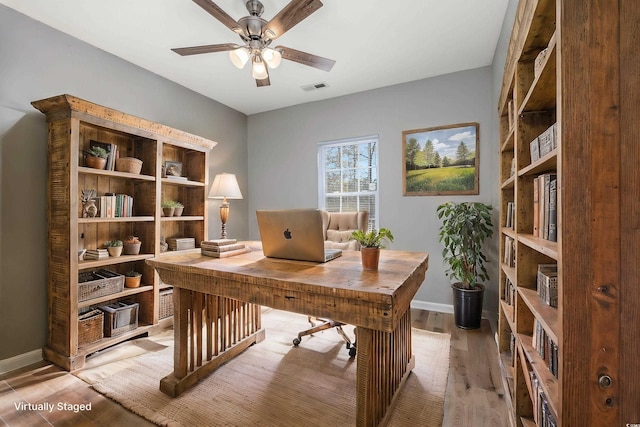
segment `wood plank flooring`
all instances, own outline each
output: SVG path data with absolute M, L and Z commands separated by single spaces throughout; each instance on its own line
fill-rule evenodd
M 153 425 L 93 390 L 84 382 L 55 366 L 43 361 L 37 364 L 0 376 L 0 426 L 22 427 L 55 426 L 116 426 L 132 426 L 141 427 Z M 443 426 L 448 427 L 508 427 L 509 423 L 506 405 L 502 397 L 503 390 L 499 372 L 496 346 L 488 321 L 484 320 L 480 329 L 471 331 L 458 330 L 453 324 L 453 315 L 412 309 L 412 323 L 414 327 L 437 332 L 451 333 L 450 366 Z M 92 411 L 74 411 L 72 406 L 69 410 L 39 411 L 15 409 L 18 404 L 35 404 L 43 402 L 92 402 Z

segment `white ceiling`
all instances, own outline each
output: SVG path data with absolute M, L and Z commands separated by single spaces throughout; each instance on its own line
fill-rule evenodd
M 238 36 L 190 0 L 0 0 L 5 5 L 48 25 L 248 115 L 270 110 L 489 65 L 492 61 L 507 6 L 508 0 L 323 0 L 324 6 L 298 24 L 277 40 L 277 44 L 336 60 L 336 64 L 329 73 L 293 62 L 284 60 L 278 69 L 270 71 L 271 86 L 258 88 L 252 78 L 249 65 L 240 71 L 232 65 L 226 52 L 205 54 L 184 57 L 171 52 L 171 48 L 223 43 L 242 43 Z M 228 14 L 236 20 L 248 14 L 243 0 L 213 0 Z M 265 10 L 263 18 L 269 21 L 290 0 L 262 0 Z M 321 82 L 328 84 L 328 88 L 306 92 L 300 87 Z

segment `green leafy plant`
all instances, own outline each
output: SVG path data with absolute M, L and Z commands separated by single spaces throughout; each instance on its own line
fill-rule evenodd
M 101 147 L 93 146 L 90 150 L 84 151 L 87 156 L 104 158 L 104 159 L 108 158 L 108 153 L 105 149 Z
M 183 205 L 179 202 L 172 200 L 166 200 L 162 202 L 161 207 L 164 208 L 171 208 L 180 207 Z
M 493 226 L 491 216 L 492 206 L 479 202 L 464 202 L 460 203 L 448 202 L 437 207 L 437 216 L 442 222 L 439 233 L 439 240 L 444 246 L 442 253 L 443 260 L 448 266 L 446 273 L 447 277 L 460 281 L 462 288 L 471 289 L 475 287 L 479 281 L 487 281 L 489 277 L 485 264 L 488 260 L 482 251 L 482 246 L 485 240 L 493 235 Z
M 142 275 L 142 273 L 135 271 L 132 270 L 125 273 L 125 276 L 128 277 L 137 277 Z
M 105 243 L 105 247 L 116 247 L 123 246 L 123 242 L 120 240 L 111 240 L 106 242 Z
M 184 206 L 181 202 L 177 201 L 173 202 L 175 203 L 175 207 L 177 208 L 184 207 Z
M 390 230 L 386 228 L 381 228 L 378 230 L 371 230 L 365 233 L 361 230 L 357 230 L 352 232 L 352 238 L 358 242 L 359 242 L 362 247 L 377 248 L 385 248 L 385 241 L 392 242 L 394 238 Z

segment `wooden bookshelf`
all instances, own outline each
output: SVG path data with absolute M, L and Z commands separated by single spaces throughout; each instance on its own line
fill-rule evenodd
M 640 64 L 636 36 L 640 13 L 640 3 L 630 0 L 615 2 L 573 0 L 521 0 L 518 6 L 507 57 L 499 105 L 500 221 L 500 261 L 504 262 L 506 236 L 515 240 L 515 267 L 501 263 L 498 345 L 512 423 L 518 426 L 548 425 L 538 406 L 538 389 L 546 396 L 546 413 L 560 426 L 634 425 L 640 421 L 640 363 L 636 357 L 621 358 L 623 354 L 637 354 L 640 350 L 640 293 L 638 289 L 640 242 L 637 231 L 640 227 L 640 199 L 636 190 L 640 187 L 640 146 L 637 142 L 637 124 L 640 113 L 640 81 L 637 77 Z M 552 242 L 536 231 L 534 178 L 547 173 L 555 174 L 557 182 L 557 240 Z M 546 305 L 538 295 L 536 276 L 539 264 L 557 264 L 558 308 Z M 535 323 L 558 347 L 558 378 L 554 376 L 532 343 Z M 547 152 L 535 152 L 532 142 L 546 142 L 545 132 L 555 124 L 555 145 Z M 506 278 L 515 285 L 517 292 L 513 305 L 504 300 Z M 515 204 L 515 227 L 506 227 L 508 205 Z M 532 383 L 531 372 L 537 377 L 538 387 Z
M 173 237 L 193 237 L 197 246 L 208 237 L 207 212 L 205 206 L 210 151 L 217 143 L 201 137 L 136 117 L 68 95 L 62 95 L 33 102 L 34 107 L 44 113 L 49 126 L 48 217 L 48 269 L 49 333 L 43 353 L 45 358 L 68 370 L 82 368 L 87 355 L 139 335 L 152 332 L 171 323 L 171 319 L 160 319 L 158 314 L 159 302 L 158 292 L 171 286 L 160 282 L 157 273 L 145 263 L 146 259 L 161 255 L 161 239 Z M 125 300 L 139 303 L 138 328 L 119 335 L 79 345 L 78 315 L 112 302 Z M 142 273 L 142 285 L 137 288 L 126 288 L 122 291 L 79 301 L 79 274 L 103 269 L 122 274 L 133 269 Z M 83 218 L 83 207 L 80 198 L 83 189 L 94 189 L 99 197 L 107 193 L 126 194 L 133 197 L 133 216 Z M 92 141 L 113 145 L 121 157 L 134 157 L 144 161 L 140 174 L 115 170 L 94 169 L 86 166 L 83 152 L 91 148 Z M 92 260 L 79 260 L 78 249 L 98 249 L 108 240 L 122 240 L 131 235 L 139 237 L 142 242 L 140 254 Z M 184 203 L 184 216 L 162 218 L 161 202 L 169 198 Z M 166 161 L 181 162 L 184 181 L 163 177 L 163 166 Z

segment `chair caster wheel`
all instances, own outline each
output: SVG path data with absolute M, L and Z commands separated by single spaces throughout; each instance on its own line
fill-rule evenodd
M 355 346 L 352 346 L 349 350 L 349 356 L 352 358 L 356 356 L 356 354 L 357 350 Z
M 299 338 L 294 338 L 293 341 L 293 345 L 297 347 L 301 342 L 301 339 Z

